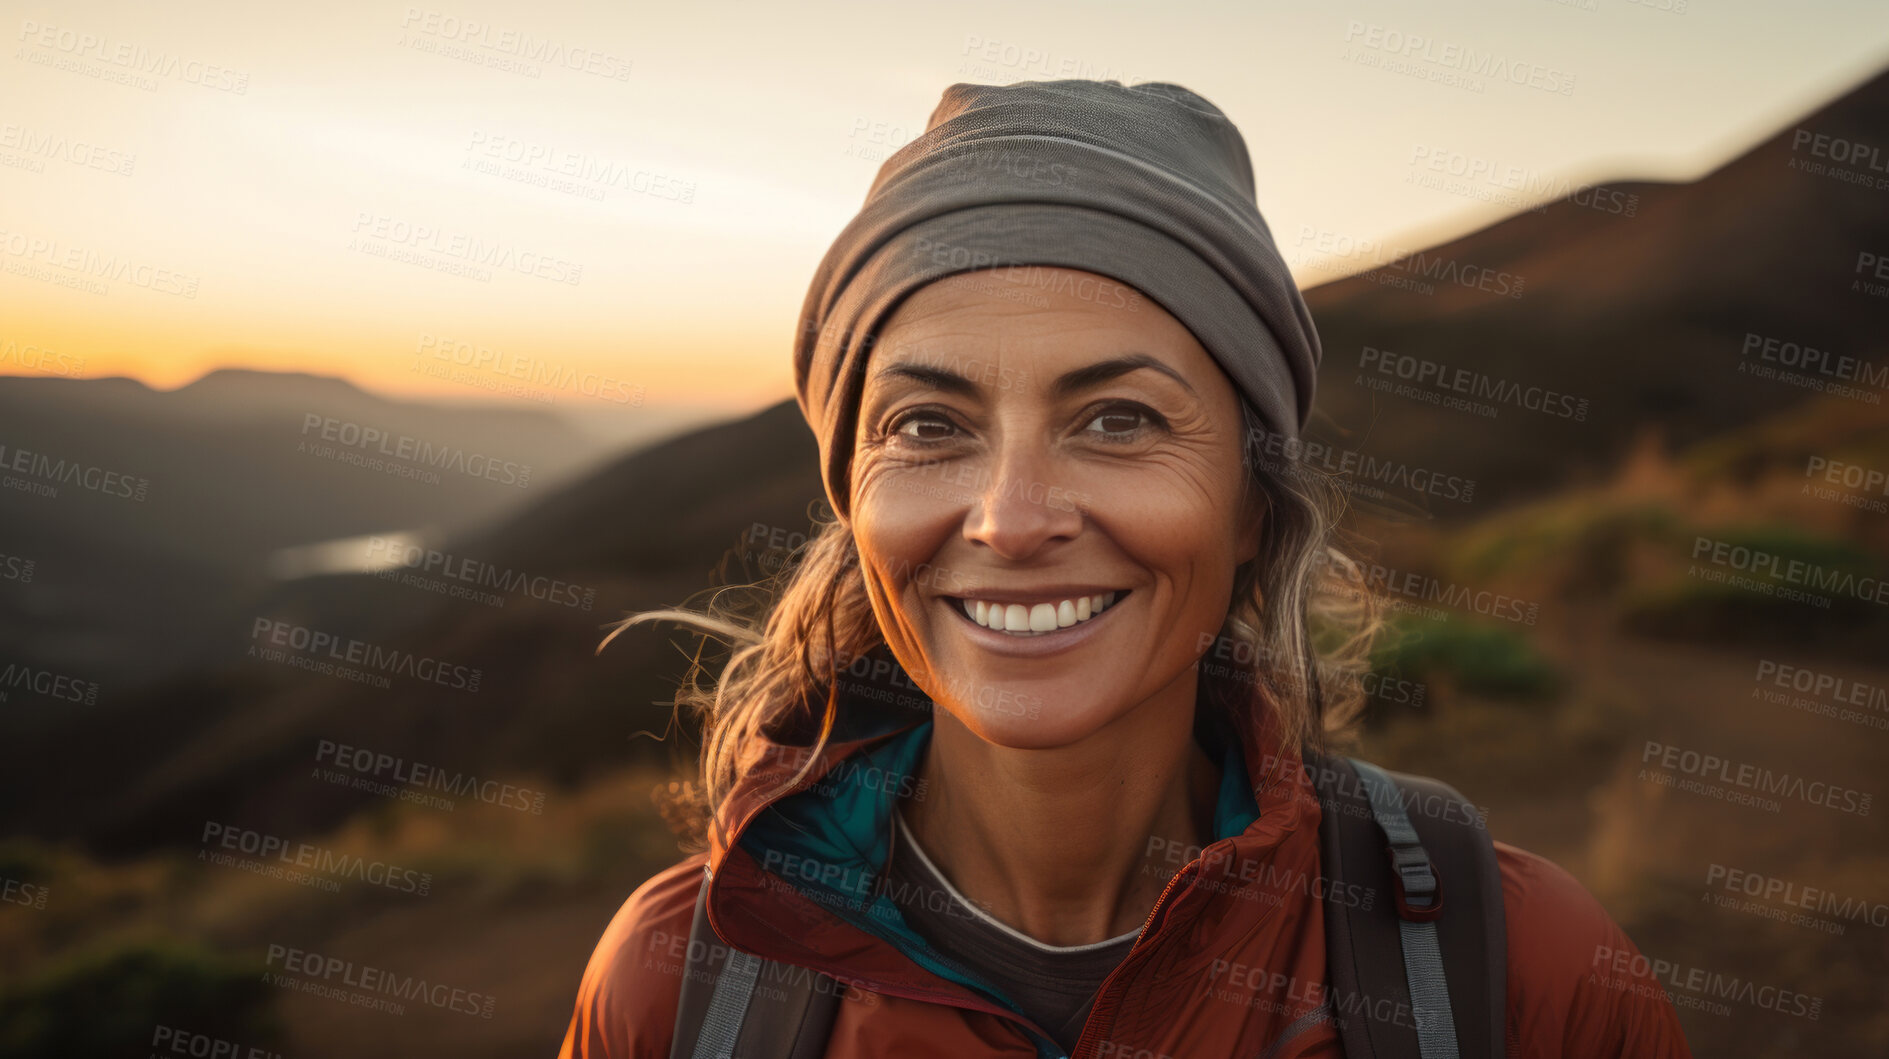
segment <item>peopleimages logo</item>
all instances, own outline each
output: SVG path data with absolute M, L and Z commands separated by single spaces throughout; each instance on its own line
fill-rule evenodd
M 461 263 L 476 276 L 480 267 L 504 269 L 555 282 L 577 286 L 581 281 L 584 265 L 501 241 L 487 239 L 425 223 L 413 223 L 401 218 L 359 210 L 352 229 L 355 237 L 348 245 L 349 249 L 386 257 L 388 248 L 396 248 Z
M 529 33 L 439 11 L 409 6 L 400 23 L 402 30 L 480 49 L 495 54 L 567 69 L 617 81 L 628 80 L 632 69 L 631 60 L 596 48 L 573 46 Z
M 336 990 L 345 987 L 404 1000 L 415 1000 L 440 1009 L 487 1019 L 494 1017 L 495 997 L 440 983 L 434 983 L 416 975 L 407 975 L 278 944 L 270 944 L 267 951 L 266 966 L 279 967 L 298 978 L 288 980 L 286 975 L 265 973 L 265 980 L 310 992 L 323 993 L 322 987 Z M 368 1006 L 381 997 L 344 994 L 336 998 Z
M 0 901 L 40 910 L 46 907 L 49 892 L 47 886 L 6 877 L 0 877 Z
M 55 351 L 34 343 L 24 343 L 10 337 L 0 342 L 0 366 L 11 364 L 20 369 L 22 373 L 37 373 L 67 377 L 79 375 L 84 369 L 86 358 Z
M 1339 487 L 1354 490 L 1360 487 L 1396 487 L 1463 503 L 1473 502 L 1477 481 L 1361 451 L 1336 448 L 1330 445 L 1255 427 L 1247 436 L 1247 443 L 1256 447 L 1262 460 L 1269 469 L 1296 475 L 1311 473 L 1331 476 Z
M 1526 277 L 1435 254 L 1424 249 L 1388 245 L 1374 239 L 1359 237 L 1310 225 L 1300 225 L 1296 246 L 1301 252 L 1307 248 L 1336 258 L 1363 260 L 1370 267 L 1358 277 L 1382 285 L 1398 286 L 1428 295 L 1434 293 L 1432 282 L 1438 281 L 1518 300 L 1526 287 Z M 1316 270 L 1329 266 L 1301 258 L 1294 260 Z
M 1889 690 L 1883 686 L 1767 659 L 1760 659 L 1757 664 L 1754 681 L 1773 683 L 1776 687 L 1829 698 L 1841 704 L 1863 707 L 1889 713 Z
M 727 946 L 694 938 L 685 933 L 655 930 L 650 932 L 643 963 L 644 967 L 665 974 L 706 981 L 704 965 L 721 963 L 732 950 Z M 880 996 L 867 988 L 863 980 L 820 972 L 778 961 L 767 961 L 757 974 L 756 991 L 780 998 L 787 993 L 780 983 L 789 983 L 797 991 L 839 996 L 849 1001 L 877 1005 Z
M 142 44 L 93 32 L 23 20 L 17 39 L 33 47 L 59 53 L 71 64 L 89 60 L 128 71 L 128 75 L 105 77 L 151 91 L 156 91 L 157 80 L 136 75 L 152 74 L 159 78 L 174 78 L 184 83 L 240 95 L 247 93 L 251 74 L 161 51 L 156 51 Z M 46 63 L 40 54 L 22 51 L 14 57 L 47 65 L 63 65 L 56 63 Z M 63 67 L 95 78 L 101 76 L 101 71 L 81 65 Z
M 895 797 L 922 800 L 927 793 L 928 781 L 909 773 L 872 765 L 862 765 L 858 757 L 845 757 L 820 774 L 812 788 L 833 797 L 845 789 L 861 790 L 887 794 Z M 769 744 L 762 755 L 762 760 L 773 763 L 790 773 L 797 774 L 815 760 L 812 746 Z
M 1812 175 L 1828 177 L 1851 185 L 1878 190 L 1889 189 L 1889 156 L 1881 145 L 1855 141 L 1803 128 L 1794 131 L 1791 156 L 1786 167 Z M 1801 157 L 1799 153 L 1809 154 L 1810 158 Z
M 37 668 L 24 663 L 8 662 L 0 670 L 0 701 L 6 701 L 11 691 L 23 691 L 51 700 L 96 706 L 100 690 L 98 683 L 43 668 Z
M 308 411 L 303 417 L 298 453 L 350 463 L 403 478 L 444 470 L 525 489 L 529 485 L 532 466 L 448 445 L 442 445 L 385 429 Z M 438 474 L 431 474 L 431 484 L 438 484 Z M 388 460 L 403 461 L 406 466 Z
M 1709 780 L 1741 790 L 1799 800 L 1812 805 L 1866 817 L 1871 811 L 1874 795 L 1820 780 L 1815 781 L 1714 755 L 1648 740 L 1644 743 L 1642 765 L 1652 764 L 1697 780 Z M 1643 768 L 1642 779 L 1648 775 Z
M 1575 89 L 1575 74 L 1546 67 L 1534 62 L 1438 40 L 1423 34 L 1410 33 L 1348 18 L 1344 40 L 1413 63 L 1421 63 L 1471 77 L 1509 82 L 1557 94 L 1569 95 Z M 1472 82 L 1466 86 L 1480 92 L 1479 83 Z
M 1742 340 L 1740 371 L 1749 371 L 1743 359 L 1756 355 L 1758 360 L 1822 376 L 1841 382 L 1852 382 L 1879 389 L 1889 388 L 1889 366 L 1878 365 L 1856 357 L 1817 348 L 1795 341 L 1747 332 Z
M 1577 184 L 1567 177 L 1548 175 L 1528 168 L 1431 145 L 1416 144 L 1413 149 L 1405 182 L 1433 189 L 1544 213 L 1551 201 L 1559 200 L 1603 213 L 1631 217 L 1637 213 L 1638 195 L 1602 185 Z
M 115 253 L 107 254 L 94 248 L 14 231 L 0 230 L 0 255 L 38 263 L 82 276 L 121 282 L 154 292 L 196 299 L 201 277 Z
M 473 131 L 467 148 L 469 155 L 462 168 L 580 195 L 594 201 L 602 199 L 604 190 L 612 188 L 690 204 L 697 188 L 694 181 L 676 178 L 630 164 L 482 130 Z
M 478 692 L 483 670 L 449 663 L 396 648 L 389 648 L 292 623 L 259 616 L 252 623 L 252 638 L 267 645 L 261 651 L 252 643 L 250 654 L 268 661 L 286 661 L 301 668 L 334 667 L 332 661 L 376 671 L 371 673 L 337 671 L 335 675 L 375 678 L 361 681 L 383 687 L 391 686 L 381 674 L 408 676 L 458 690 Z M 297 653 L 290 657 L 283 648 Z
M 555 399 L 544 390 L 560 391 L 622 405 L 642 406 L 647 395 L 645 386 L 588 370 L 581 370 L 509 350 L 502 351 L 474 342 L 428 333 L 420 335 L 413 356 L 413 367 L 424 373 L 479 385 L 478 378 L 489 377 L 494 385 L 485 386 L 551 404 Z M 463 369 L 474 374 L 464 377 L 452 375 L 450 369 Z
M 10 472 L 5 479 L 6 487 L 49 497 L 57 497 L 60 486 L 73 486 L 102 495 L 144 502 L 148 495 L 150 480 L 117 471 L 52 456 L 0 442 L 0 472 Z
M 1882 605 L 1889 605 L 1889 580 L 1851 573 L 1731 542 L 1696 535 L 1691 558 L 1734 570 L 1836 594 Z
M 0 149 L 19 151 L 38 164 L 49 158 L 62 161 L 77 167 L 95 169 L 119 175 L 131 176 L 137 158 L 136 154 L 9 122 L 0 125 Z
M 1889 904 L 1841 896 L 1827 889 L 1802 885 L 1797 882 L 1714 863 L 1708 867 L 1706 881 L 1708 886 L 1768 902 L 1785 905 L 1841 920 L 1866 923 L 1878 927 L 1889 927 Z M 1846 923 L 1808 923 L 1841 935 L 1845 931 Z M 1796 914 L 1770 908 L 1766 913 L 1770 918 L 1785 919 Z
M 969 920 L 976 919 L 974 910 L 964 907 L 959 899 L 942 889 L 924 883 L 899 881 L 872 871 L 862 862 L 843 864 L 808 856 L 770 849 L 763 855 L 762 868 L 808 898 L 829 906 L 862 908 L 872 914 L 883 914 L 884 901 L 896 906 L 921 906 L 937 914 Z M 989 906 L 979 901 L 979 910 L 989 914 Z
M 293 842 L 283 837 L 218 821 L 206 821 L 201 832 L 199 860 L 334 892 L 339 889 L 336 880 L 349 879 L 423 897 L 429 894 L 433 875 L 303 842 Z M 239 853 L 256 860 L 242 860 L 232 855 Z
M 1407 816 L 1460 823 L 1487 831 L 1488 809 L 1433 792 L 1399 786 L 1391 797 Z M 1307 764 L 1295 759 L 1266 755 L 1261 761 L 1261 771 L 1269 773 L 1276 768 L 1303 768 L 1316 788 L 1329 790 L 1334 798 L 1369 803 L 1379 800 L 1350 766 L 1337 764 Z
M 1308 1010 L 1328 1007 L 1336 1021 L 1360 1019 L 1419 1030 L 1429 1015 L 1394 997 L 1374 997 L 1367 993 L 1335 990 L 1326 982 L 1286 974 L 1270 967 L 1216 958 L 1211 964 L 1202 994 L 1222 1002 L 1279 1015 L 1291 1015 Z
M 437 766 L 323 739 L 318 741 L 315 757 L 316 763 L 326 763 L 371 780 L 389 779 L 410 789 L 406 793 L 410 796 L 420 791 L 442 791 L 456 797 L 472 797 L 484 803 L 542 816 L 546 793 L 490 779 L 482 779 L 475 774 L 450 771 Z M 412 796 L 403 800 L 418 800 Z
M 1889 688 L 1762 658 L 1757 665 L 1751 696 L 1766 702 L 1872 728 L 1889 730 Z
M 1203 632 L 1199 634 L 1196 647 L 1201 653 L 1197 664 L 1203 674 L 1244 683 L 1262 683 L 1275 693 L 1308 694 L 1313 684 L 1303 678 L 1288 677 L 1281 666 L 1274 664 L 1275 652 L 1270 646 L 1241 639 Z M 1331 687 L 1354 681 L 1367 697 L 1420 709 L 1427 697 L 1427 687 L 1422 683 L 1375 671 L 1359 673 L 1349 667 L 1319 659 L 1314 676 L 1320 687 Z
M 1608 988 L 1658 998 L 1661 984 L 1673 993 L 1669 998 L 1675 1005 L 1697 1008 L 1721 1015 L 1730 1014 L 1729 1007 L 1716 1001 L 1729 1000 L 1756 1008 L 1816 1021 L 1820 1019 L 1823 998 L 1702 968 L 1686 966 L 1667 960 L 1602 945 L 1596 947 L 1589 971 L 1589 982 Z
M 1417 386 L 1446 391 L 1472 399 L 1479 399 L 1580 422 L 1586 419 L 1590 403 L 1588 399 L 1542 386 L 1529 386 L 1410 354 L 1402 354 L 1367 345 L 1361 348 L 1358 364 L 1360 371 L 1409 382 Z M 1465 408 L 1493 419 L 1497 411 L 1492 407 L 1473 405 Z
M 233 1040 L 171 1026 L 160 1024 L 155 1026 L 150 1045 L 153 1059 L 163 1056 L 187 1056 L 198 1059 L 281 1059 L 280 1054 L 255 1045 L 246 1047 Z
M 1539 604 L 1492 590 L 1473 588 L 1414 571 L 1405 571 L 1372 563 L 1365 566 L 1368 582 L 1379 586 L 1382 591 L 1424 602 L 1437 602 L 1453 608 L 1487 617 L 1534 626 L 1539 616 Z
M 1376 890 L 1366 885 L 1335 880 L 1277 864 L 1271 856 L 1235 856 L 1231 850 L 1213 850 L 1211 845 L 1188 844 L 1158 836 L 1149 836 L 1144 853 L 1143 873 L 1171 878 L 1197 859 L 1201 864 L 1195 886 L 1205 886 L 1216 892 L 1230 892 L 1277 906 L 1283 905 L 1288 893 L 1369 911 L 1376 900 Z
M 380 567 L 374 575 L 384 580 L 404 580 L 427 588 L 425 577 L 408 578 L 404 575 L 434 575 L 444 580 L 481 588 L 493 588 L 510 595 L 526 597 L 543 602 L 590 611 L 597 590 L 544 575 L 532 575 L 486 562 L 428 548 L 398 538 L 370 537 L 366 552 L 369 560 Z M 444 594 L 457 595 L 462 593 L 449 590 Z M 502 607 L 503 597 L 494 597 Z

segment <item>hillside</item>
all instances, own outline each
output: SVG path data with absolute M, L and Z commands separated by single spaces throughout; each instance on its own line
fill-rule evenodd
M 266 559 L 279 548 L 345 536 L 428 526 L 452 533 L 516 511 L 602 457 L 607 449 L 548 410 L 512 407 L 458 407 L 390 400 L 331 377 L 220 369 L 172 392 L 122 378 L 0 377 L 0 439 L 17 484 L 0 492 L 0 553 L 33 559 L 37 575 L 0 593 L 0 640 L 17 660 L 66 672 L 117 690 L 212 659 L 218 645 L 202 632 L 226 616 L 239 597 L 267 583 Z
M 1851 379 L 1879 408 L 1889 387 L 1889 300 L 1854 288 L 1859 251 L 1889 251 L 1889 191 L 1814 173 L 1816 136 L 1879 144 L 1889 126 L 1889 74 L 1882 73 L 1691 184 L 1612 182 L 1395 261 L 1314 288 L 1306 294 L 1323 342 L 1317 434 L 1336 445 L 1477 481 L 1477 508 L 1551 491 L 1571 481 L 1590 479 L 1618 461 L 1642 427 L 1656 424 L 1674 446 L 1683 446 L 1796 403 L 1819 390 L 1741 371 L 1763 361 L 1762 345 L 1746 356 L 1747 335 L 1800 345 L 1869 363 L 1873 379 Z M 1431 514 L 1447 519 L 1465 515 L 1464 504 L 1432 504 Z M 1567 398 L 1545 413 L 1528 409 L 1550 393 Z M 1465 398 L 1495 412 L 1442 405 L 1449 397 Z M 1844 380 L 1811 371 L 1824 385 Z

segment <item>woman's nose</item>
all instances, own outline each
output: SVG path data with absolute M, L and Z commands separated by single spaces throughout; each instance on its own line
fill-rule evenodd
M 1049 542 L 1073 538 L 1080 530 L 1084 516 L 1076 500 L 1076 492 L 1055 480 L 1055 463 L 1041 447 L 1006 446 L 980 468 L 980 480 L 974 484 L 971 508 L 965 515 L 965 538 L 988 546 L 1001 558 L 1017 560 L 1028 558 Z

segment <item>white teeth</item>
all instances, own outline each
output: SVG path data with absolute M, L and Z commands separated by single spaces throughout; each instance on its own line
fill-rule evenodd
M 1028 605 L 998 603 L 981 600 L 960 600 L 966 615 L 979 624 L 995 630 L 1018 635 L 1038 635 L 1074 625 L 1088 620 L 1111 606 L 1118 595 L 1112 591 L 1094 595 Z

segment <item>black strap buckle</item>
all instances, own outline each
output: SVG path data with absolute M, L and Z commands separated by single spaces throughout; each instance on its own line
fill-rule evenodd
M 1416 922 L 1429 922 L 1440 918 L 1443 908 L 1443 895 L 1440 884 L 1440 877 L 1427 854 L 1420 845 L 1389 845 L 1397 907 L 1401 918 Z

